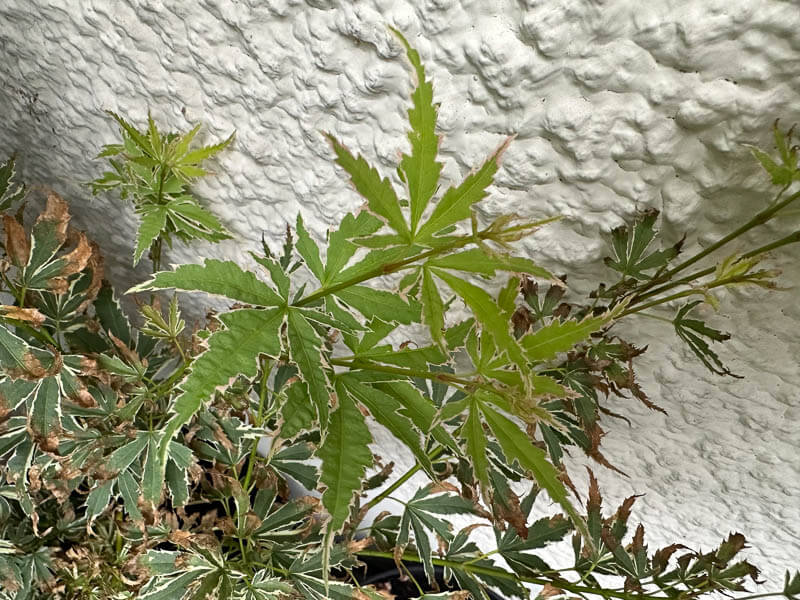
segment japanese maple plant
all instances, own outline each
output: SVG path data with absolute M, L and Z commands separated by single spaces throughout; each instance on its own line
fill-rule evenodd
M 564 280 L 515 251 L 515 243 L 551 222 L 506 215 L 485 223 L 473 209 L 487 196 L 510 137 L 461 181 L 449 186 L 441 180 L 433 89 L 417 52 L 396 32 L 415 74 L 407 147 L 392 181 L 327 133 L 335 160 L 354 186 L 353 207 L 320 245 L 299 215 L 283 240 L 267 240 L 247 260 L 253 269 L 215 258 L 162 270 L 165 243 L 230 238 L 222 222 L 205 209 L 191 191 L 192 180 L 208 174 L 202 165 L 234 140 L 201 147 L 195 141 L 199 126 L 186 133 L 163 133 L 151 117 L 143 130 L 113 112 L 122 140 L 101 150 L 110 170 L 91 184 L 96 194 L 118 190 L 140 216 L 133 263 L 149 256 L 153 275 L 130 290 L 140 313 L 129 320 L 104 276 L 99 247 L 71 226 L 67 203 L 52 191 L 43 212 L 27 226 L 19 209 L 26 197 L 10 158 L 0 169 L 0 202 L 5 232 L 1 276 L 7 304 L 0 306 L 0 599 L 391 598 L 391 590 L 362 584 L 354 571 L 365 557 L 393 558 L 425 597 L 486 598 L 489 588 L 506 597 L 692 598 L 717 592 L 744 592 L 760 571 L 740 556 L 746 538 L 733 532 L 714 549 L 699 552 L 676 543 L 650 551 L 642 526 L 630 523 L 634 496 L 608 511 L 592 474 L 588 490 L 574 489 L 562 458 L 569 449 L 583 451 L 603 468 L 618 468 L 600 449 L 603 418 L 624 415 L 628 394 L 659 411 L 636 381 L 633 364 L 647 340 L 624 341 L 611 328 L 661 306 L 659 314 L 710 371 L 732 376 L 715 349 L 729 337 L 692 314 L 698 303 L 716 304 L 715 290 L 736 285 L 775 286 L 776 271 L 759 267 L 765 252 L 799 241 L 798 233 L 735 254 L 730 247 L 741 235 L 767 222 L 799 197 L 797 149 L 776 125 L 777 158 L 752 150 L 780 191 L 752 219 L 701 251 L 685 258 L 681 243 L 661 244 L 655 210 L 610 233 L 608 281 L 583 299 L 570 292 Z M 398 473 L 370 448 L 375 425 L 385 427 L 416 461 L 410 470 Z M 228 308 L 189 328 L 177 297 L 163 290 L 213 295 Z M 495 547 L 479 549 L 472 525 L 455 531 L 448 522 L 457 513 L 494 530 Z M 364 515 L 401 490 L 402 510 L 365 521 Z M 800 599 L 800 573 L 789 574 L 774 595 Z M 563 542 L 574 551 L 572 563 L 554 565 L 547 546 Z M 291 495 L 287 479 L 322 494 L 318 497 Z M 435 591 L 440 570 L 454 591 Z M 423 563 L 425 577 L 411 576 L 410 563 Z M 264 456 L 256 448 L 264 436 L 273 440 Z M 405 490 L 422 476 L 428 483 Z

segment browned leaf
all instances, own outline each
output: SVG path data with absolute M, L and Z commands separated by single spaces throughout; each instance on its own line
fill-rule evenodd
M 3 221 L 5 232 L 5 246 L 7 255 L 18 268 L 26 265 L 29 259 L 30 251 L 30 244 L 29 239 L 24 229 L 15 218 L 9 215 L 3 215 Z
M 45 211 L 37 218 L 37 223 L 45 220 L 53 222 L 55 226 L 55 234 L 58 241 L 62 244 L 66 241 L 68 225 L 70 218 L 67 204 L 56 192 L 51 192 L 48 196 Z
M 523 306 L 519 306 L 513 314 L 511 318 L 514 334 L 518 338 L 528 331 L 533 321 L 533 315 L 528 309 Z
M 587 466 L 587 470 L 589 475 L 589 493 L 586 506 L 588 512 L 597 511 L 595 512 L 600 513 L 602 503 L 602 499 L 599 490 L 598 483 L 592 471 Z
M 522 512 L 520 504 L 519 498 L 509 487 L 507 495 L 499 499 L 496 492 L 492 494 L 492 507 L 496 516 L 503 521 L 507 522 L 516 532 L 519 537 L 526 540 L 528 535 L 527 520 L 526 515 Z
M 93 253 L 92 246 L 86 236 L 83 232 L 78 232 L 76 236 L 77 237 L 76 246 L 73 250 L 61 258 L 67 262 L 58 275 L 65 277 L 81 272 L 87 265 Z
M 651 563 L 656 572 L 663 572 L 667 567 L 671 557 L 678 549 L 687 549 L 687 547 L 681 544 L 671 544 L 671 545 L 655 551 Z
M 644 527 L 641 523 L 637 527 L 635 534 L 631 543 L 631 552 L 635 554 L 644 549 Z
M 185 548 L 189 548 L 191 544 L 193 536 L 189 531 L 181 530 L 174 530 L 169 533 L 168 537 L 169 541 L 173 543 L 178 546 Z
M 356 554 L 359 552 L 368 548 L 373 544 L 374 540 L 372 537 L 366 537 L 359 540 L 351 540 L 347 545 L 347 550 L 349 554 Z
M 549 598 L 565 594 L 563 590 L 552 585 L 547 582 L 539 592 L 537 599 L 546 600 Z
M 591 445 L 586 451 L 586 454 L 600 464 L 627 477 L 627 474 L 609 462 L 599 449 L 600 443 L 604 434 L 604 431 L 596 421 L 592 426 L 585 429 Z
M 78 309 L 78 313 L 84 311 L 88 306 L 97 296 L 102 286 L 104 274 L 104 261 L 98 245 L 94 242 L 90 242 L 92 251 L 91 255 L 88 262 L 88 266 L 91 270 L 92 274 L 92 278 L 89 286 L 84 293 L 85 299 Z
M 3 317 L 22 321 L 30 323 L 35 327 L 39 327 L 45 322 L 45 316 L 36 309 L 34 308 L 21 308 L 16 306 L 4 305 L 0 305 L 0 311 Z
M 625 499 L 615 514 L 614 518 L 621 521 L 626 523 L 630 515 L 631 509 L 634 503 L 639 496 L 640 495 L 632 495 Z
M 138 355 L 132 350 L 121 340 L 115 336 L 109 331 L 108 334 L 110 338 L 119 351 L 123 358 L 130 364 L 136 366 L 141 365 L 142 362 Z

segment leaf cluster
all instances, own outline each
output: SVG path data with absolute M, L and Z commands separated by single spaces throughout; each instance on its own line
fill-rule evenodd
M 222 142 L 193 149 L 192 144 L 200 128 L 199 124 L 186 133 L 161 132 L 149 113 L 146 130 L 139 130 L 117 113 L 107 112 L 119 125 L 122 143 L 105 145 L 97 158 L 107 158 L 110 169 L 90 184 L 93 194 L 119 188 L 121 199 L 130 199 L 140 220 L 133 257 L 134 266 L 139 262 L 145 251 L 150 250 L 157 269 L 160 259 L 160 241 L 166 241 L 169 245 L 173 236 L 185 242 L 202 239 L 214 242 L 230 237 L 218 219 L 200 205 L 188 186 L 192 181 L 209 173 L 201 164 L 227 147 L 234 140 L 234 133 Z
M 762 253 L 754 249 L 687 275 L 683 271 L 751 228 L 767 221 L 789 200 L 776 201 L 735 234 L 677 264 L 684 241 L 661 243 L 654 210 L 611 232 L 609 266 L 613 279 L 585 298 L 574 296 L 565 282 L 517 251 L 514 243 L 548 223 L 504 216 L 483 224 L 473 209 L 489 194 L 508 138 L 459 183 L 442 182 L 433 88 L 417 52 L 396 32 L 417 80 L 410 107 L 408 145 L 393 181 L 328 133 L 333 155 L 361 198 L 324 240 L 315 237 L 299 214 L 277 253 L 265 239 L 252 270 L 215 258 L 160 271 L 162 240 L 220 240 L 226 232 L 187 190 L 192 180 L 207 173 L 200 164 L 233 141 L 191 150 L 199 125 L 187 134 L 161 133 L 151 117 L 143 132 L 115 114 L 124 143 L 103 148 L 112 170 L 92 184 L 95 193 L 117 187 L 142 218 L 133 261 L 150 249 L 154 273 L 127 293 L 136 294 L 141 326 L 133 326 L 104 276 L 98 246 L 71 226 L 67 204 L 53 192 L 35 223 L 4 213 L 2 286 L 12 300 L 0 312 L 0 599 L 171 599 L 386 598 L 379 589 L 361 584 L 354 570 L 367 555 L 423 564 L 425 579 L 414 582 L 422 597 L 436 598 L 437 568 L 458 591 L 451 597 L 485 599 L 492 588 L 507 597 L 529 597 L 528 583 L 540 586 L 540 597 L 690 599 L 715 591 L 739 592 L 759 571 L 737 555 L 746 546 L 742 534 L 732 534 L 711 552 L 693 551 L 676 543 L 649 553 L 641 526 L 628 536 L 633 496 L 607 517 L 593 474 L 583 508 L 562 459 L 575 446 L 604 467 L 618 470 L 600 449 L 604 416 L 624 418 L 627 395 L 659 411 L 636 380 L 633 361 L 647 349 L 614 335 L 618 320 L 646 315 L 666 321 L 710 370 L 730 374 L 710 345 L 728 337 L 689 313 L 703 300 L 714 305 L 714 289 L 745 284 L 772 286 L 773 270 L 755 270 Z M 381 426 L 415 457 L 415 466 L 403 473 L 373 454 L 373 432 Z M 201 323 L 189 322 L 174 291 L 210 295 L 227 305 Z M 13 159 L 0 167 L 0 195 L 4 211 L 22 198 L 22 188 L 13 183 Z M 366 520 L 417 473 L 427 480 L 396 509 Z M 548 547 L 572 536 L 573 565 L 556 570 L 548 562 Z M 480 549 L 471 535 L 482 524 L 494 532 L 496 548 Z M 791 600 L 798 595 L 798 575 L 787 574 L 782 594 Z M 669 319 L 652 313 L 695 295 Z M 458 531 L 452 524 L 454 515 L 468 515 L 475 523 Z M 541 492 L 554 502 L 551 510 L 533 509 Z M 171 289 L 168 305 L 158 294 Z M 772 248 L 799 240 L 773 241 Z

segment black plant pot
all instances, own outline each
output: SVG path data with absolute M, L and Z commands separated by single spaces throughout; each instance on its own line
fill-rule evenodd
M 419 598 L 419 591 L 415 584 L 404 574 L 400 572 L 392 559 L 368 557 L 361 557 L 360 560 L 366 564 L 366 568 L 359 569 L 354 573 L 360 584 L 365 585 L 385 586 L 397 600 L 407 600 Z M 426 593 L 435 591 L 432 587 L 428 585 L 424 568 L 421 563 L 411 562 L 404 562 L 405 567 Z M 455 591 L 461 589 L 456 586 L 444 584 L 444 568 L 435 565 L 435 575 L 440 591 Z M 504 600 L 504 598 L 487 589 L 487 594 L 490 600 Z

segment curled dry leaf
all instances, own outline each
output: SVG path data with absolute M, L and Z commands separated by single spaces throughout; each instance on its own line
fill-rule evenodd
M 49 221 L 54 224 L 56 238 L 61 245 L 66 241 L 69 221 L 70 217 L 67 204 L 58 194 L 51 192 L 48 196 L 45 211 L 38 217 L 36 222 Z
M 5 232 L 5 247 L 7 255 L 17 267 L 21 267 L 27 264 L 30 256 L 30 244 L 29 239 L 22 225 L 12 216 L 8 215 L 3 215 L 3 221 Z
M 31 323 L 34 327 L 39 327 L 45 322 L 45 316 L 36 309 L 34 308 L 21 308 L 16 306 L 4 305 L 0 305 L 0 311 L 3 317 Z
M 93 249 L 91 244 L 86 236 L 82 231 L 75 234 L 76 242 L 76 247 L 70 252 L 62 257 L 66 262 L 59 275 L 62 277 L 68 277 L 81 271 L 86 267 L 93 253 Z
M 563 590 L 552 585 L 548 583 L 544 585 L 537 596 L 537 600 L 545 600 L 552 597 L 559 596 L 564 594 Z

